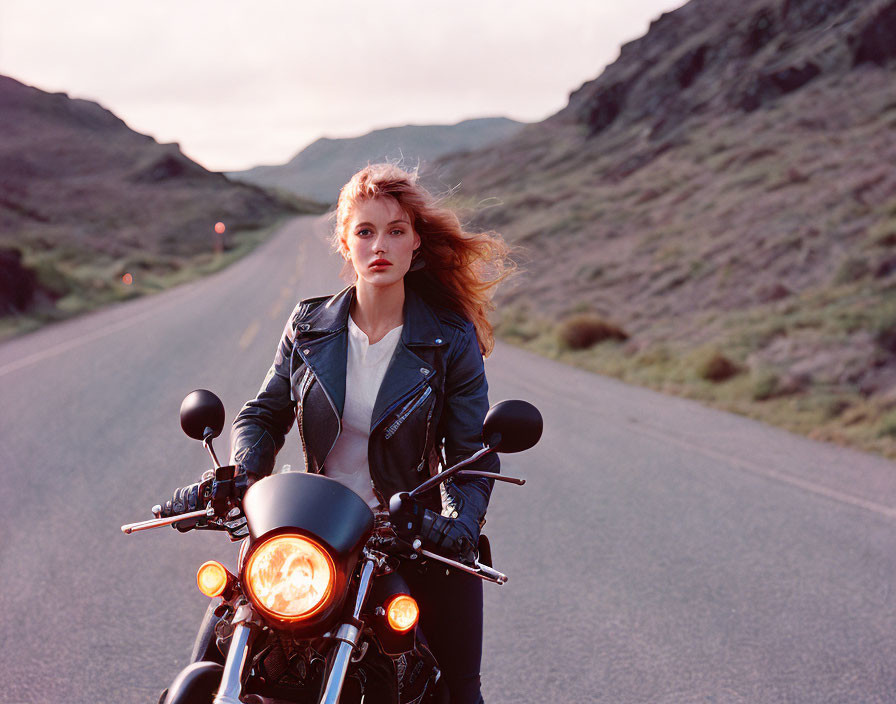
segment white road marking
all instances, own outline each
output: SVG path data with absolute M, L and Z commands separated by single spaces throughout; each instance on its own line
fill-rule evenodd
M 598 414 L 610 421 L 628 429 L 633 432 L 668 442 L 718 461 L 737 469 L 783 483 L 832 500 L 869 511 L 890 519 L 896 519 L 896 508 L 875 502 L 840 491 L 807 479 L 788 474 L 747 460 L 725 454 L 683 439 L 658 429 L 646 427 L 642 424 L 620 423 L 618 417 L 601 414 L 592 406 L 590 407 L 576 399 L 563 398 L 560 402 L 567 405 L 574 404 L 583 411 L 593 415 Z M 557 397 L 558 393 L 545 386 L 540 392 L 548 392 Z
M 896 519 L 896 508 L 891 507 L 854 496 L 809 480 L 791 475 L 742 459 L 733 457 L 662 432 L 640 426 L 630 428 L 636 432 L 669 442 L 707 457 L 721 461 L 744 471 L 778 481 L 833 500 L 879 514 L 887 518 Z
M 28 366 L 64 353 L 70 353 L 72 349 L 130 327 L 153 315 L 168 309 L 179 303 L 179 298 L 166 305 L 151 308 L 141 313 L 74 338 L 65 340 L 64 344 L 56 344 L 51 347 L 6 364 L 0 367 L 0 377 Z

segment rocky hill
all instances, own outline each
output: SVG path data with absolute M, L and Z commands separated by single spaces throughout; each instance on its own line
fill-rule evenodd
M 245 171 L 228 173 L 233 178 L 263 186 L 273 186 L 324 202 L 335 203 L 340 189 L 355 172 L 367 164 L 384 160 L 399 161 L 406 166 L 413 167 L 420 163 L 421 170 L 431 161 L 445 154 L 470 151 L 509 137 L 518 132 L 523 123 L 501 117 L 466 120 L 453 125 L 408 125 L 376 130 L 359 137 L 342 139 L 320 138 L 302 150 L 286 164 L 277 166 L 259 166 Z
M 646 35 L 623 46 L 615 63 L 571 94 L 566 107 L 543 122 L 525 127 L 517 136 L 474 153 L 444 157 L 431 166 L 429 178 L 437 184 L 462 182 L 466 203 L 494 197 L 497 205 L 469 212 L 474 226 L 498 229 L 521 248 L 526 273 L 500 297 L 504 334 L 541 351 L 634 381 L 699 398 L 824 438 L 855 444 L 896 456 L 896 136 L 896 2 L 889 0 L 695 0 L 653 22 Z M 575 351 L 568 322 L 554 327 L 552 320 L 577 313 L 612 322 L 628 339 Z
M 216 267 L 259 238 L 261 232 L 283 217 L 300 212 L 321 212 L 321 205 L 268 192 L 255 186 L 232 182 L 223 174 L 210 172 L 183 155 L 177 144 L 162 144 L 129 128 L 123 121 L 97 103 L 42 91 L 0 75 L 0 313 L 0 335 L 53 318 L 85 310 L 102 303 L 183 280 L 202 268 Z M 213 228 L 218 221 L 226 225 L 226 236 L 216 243 Z M 128 285 L 121 281 L 126 273 L 132 274 Z

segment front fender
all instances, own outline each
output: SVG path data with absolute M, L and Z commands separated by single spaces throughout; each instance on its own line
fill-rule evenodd
M 179 673 L 172 683 L 162 704 L 198 704 L 205 701 L 211 704 L 221 682 L 223 671 L 223 666 L 217 662 L 201 661 L 190 664 Z

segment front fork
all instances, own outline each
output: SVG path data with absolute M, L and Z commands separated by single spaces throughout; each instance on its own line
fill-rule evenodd
M 351 623 L 342 623 L 335 636 L 339 643 L 320 704 L 337 704 L 347 673 L 353 652 L 357 646 L 361 631 L 359 618 L 365 601 L 369 592 L 377 561 L 371 558 L 366 558 L 361 573 Z M 258 628 L 254 611 L 248 603 L 238 608 L 233 620 L 235 626 L 224 667 L 220 686 L 214 700 L 214 704 L 243 704 L 240 700 L 242 673 L 255 634 Z
M 352 623 L 343 623 L 339 628 L 335 638 L 340 641 L 334 658 L 333 663 L 320 704 L 337 704 L 346 676 L 353 652 L 357 646 L 361 631 L 359 618 L 365 601 L 369 591 L 376 564 L 375 560 L 368 557 L 363 565 L 354 607 L 352 615 Z
M 243 704 L 240 700 L 242 673 L 246 659 L 250 651 L 252 640 L 258 628 L 258 624 L 253 622 L 255 618 L 255 612 L 249 604 L 244 604 L 238 608 L 233 620 L 235 626 L 224 667 L 220 686 L 214 700 L 214 704 Z

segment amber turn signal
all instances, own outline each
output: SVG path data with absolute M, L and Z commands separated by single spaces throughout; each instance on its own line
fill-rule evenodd
M 416 625 L 419 615 L 419 609 L 417 603 L 411 596 L 402 594 L 395 597 L 390 601 L 386 609 L 389 626 L 395 631 L 403 633 L 408 631 Z
M 199 590 L 205 595 L 211 598 L 219 596 L 225 591 L 232 577 L 223 565 L 216 561 L 207 561 L 197 570 L 197 582 Z

